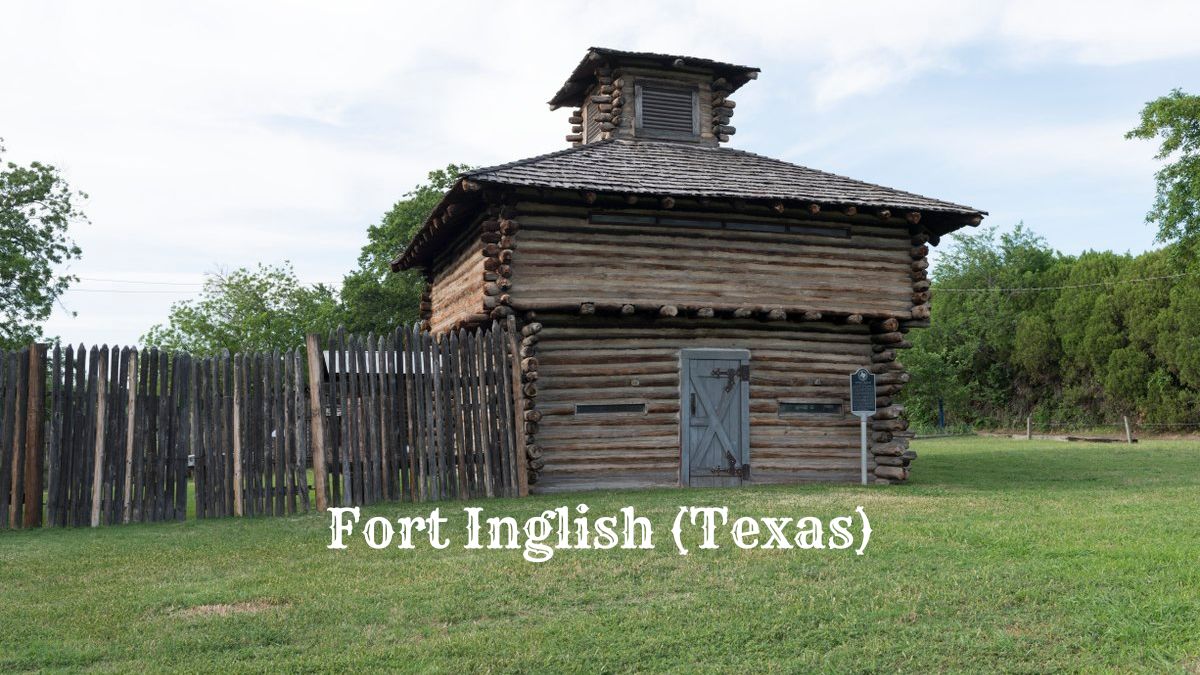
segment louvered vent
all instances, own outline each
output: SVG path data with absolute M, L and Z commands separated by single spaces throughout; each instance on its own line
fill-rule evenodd
M 696 91 L 688 89 L 643 85 L 639 89 L 638 127 L 648 132 L 675 135 L 694 135 L 698 133 L 696 102 Z
M 585 134 L 584 141 L 588 143 L 594 142 L 600 140 L 601 130 L 601 124 L 598 118 L 600 111 L 597 103 L 592 102 L 588 102 L 585 107 L 584 113 L 585 121 Z

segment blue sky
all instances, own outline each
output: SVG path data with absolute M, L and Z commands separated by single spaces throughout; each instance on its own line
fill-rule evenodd
M 85 257 L 71 269 L 85 280 L 65 298 L 46 330 L 72 341 L 131 343 L 166 314 L 171 302 L 192 296 L 208 271 L 290 259 L 303 279 L 336 283 L 353 264 L 367 227 L 429 170 L 452 162 L 495 164 L 564 147 L 567 111 L 550 112 L 544 104 L 590 45 L 688 54 L 760 66 L 763 74 L 739 92 L 732 146 L 990 211 L 986 222 L 1006 229 L 1021 220 L 1067 253 L 1092 248 L 1139 252 L 1155 245 L 1144 215 L 1153 197 L 1154 145 L 1122 139 L 1144 102 L 1177 87 L 1200 92 L 1200 4 L 1192 2 L 1092 2 L 726 3 L 711 2 L 641 3 L 639 17 L 612 10 L 612 3 L 458 2 L 440 7 L 382 3 L 76 3 L 55 1 L 0 4 L 0 57 L 6 65 L 0 125 L 10 161 L 51 161 L 92 198 L 84 206 L 92 221 L 75 231 Z
M 1057 63 L 1034 64 L 1016 69 L 973 59 L 967 53 L 954 71 L 930 72 L 911 81 L 876 106 L 834 105 L 824 109 L 809 107 L 793 118 L 781 113 L 787 102 L 766 106 L 764 123 L 749 125 L 744 142 L 759 151 L 769 151 L 774 143 L 760 132 L 764 128 L 820 129 L 813 135 L 801 133 L 796 147 L 777 150 L 790 160 L 976 206 L 990 212 L 986 223 L 1006 228 L 1021 220 L 1046 237 L 1054 247 L 1071 253 L 1096 248 L 1138 252 L 1153 246 L 1154 229 L 1143 221 L 1153 195 L 1154 144 L 1122 138 L 1133 125 L 1144 102 L 1179 86 L 1195 91 L 1200 83 L 1200 64 L 1194 59 L 1173 59 L 1149 64 L 1106 66 Z M 878 106 L 887 106 L 892 114 L 881 117 Z

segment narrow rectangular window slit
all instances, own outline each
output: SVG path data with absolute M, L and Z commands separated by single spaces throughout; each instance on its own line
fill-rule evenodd
M 576 404 L 575 409 L 575 415 L 598 414 L 638 414 L 645 413 L 646 409 L 646 403 L 617 403 L 615 404 Z
M 850 233 L 847 228 L 813 226 L 807 225 L 789 225 L 787 229 L 792 233 L 843 238 L 850 238 Z
M 619 214 L 612 214 L 594 213 L 589 215 L 589 222 L 603 224 L 656 224 L 656 216 L 621 215 Z
M 660 217 L 658 224 L 666 226 L 679 226 L 697 228 L 719 229 L 722 228 L 722 222 L 717 220 L 704 220 Z
M 834 226 L 825 226 L 806 224 L 793 224 L 773 222 L 733 221 L 714 219 L 673 216 L 638 215 L 617 213 L 591 212 L 587 215 L 589 223 L 597 224 L 656 226 L 666 228 L 721 229 L 732 231 L 793 234 L 848 239 L 852 237 L 849 228 Z
M 730 230 L 758 232 L 766 232 L 779 233 L 786 232 L 786 226 L 781 224 L 742 222 L 726 222 L 726 228 Z
M 779 415 L 793 414 L 800 415 L 839 415 L 843 414 L 843 407 L 841 403 L 814 402 L 779 401 Z

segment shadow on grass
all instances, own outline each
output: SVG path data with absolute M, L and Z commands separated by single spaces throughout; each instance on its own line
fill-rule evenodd
M 1167 487 L 1195 486 L 1200 483 L 1200 445 L 1186 441 L 1145 442 L 1134 445 L 1101 443 L 1073 443 L 1050 441 L 1014 441 L 977 438 L 969 440 L 931 440 L 912 444 L 920 456 L 914 463 L 910 483 L 917 488 L 963 488 L 981 490 L 1092 490 L 1098 487 L 1119 490 L 1157 489 Z

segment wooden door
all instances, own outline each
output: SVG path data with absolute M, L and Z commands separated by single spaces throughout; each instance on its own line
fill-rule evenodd
M 688 486 L 737 486 L 749 477 L 749 351 L 734 349 L 687 349 L 681 351 L 680 371 L 681 393 L 681 484 Z

